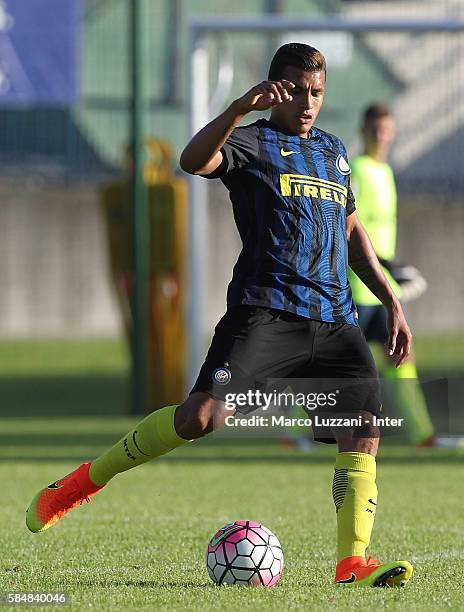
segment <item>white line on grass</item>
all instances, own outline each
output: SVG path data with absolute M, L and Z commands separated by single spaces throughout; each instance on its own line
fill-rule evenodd
M 423 555 L 414 555 L 411 557 L 414 562 L 420 562 L 437 561 L 441 560 L 458 558 L 462 559 L 464 556 L 464 549 L 456 549 L 454 550 L 444 551 L 440 552 L 427 554 Z

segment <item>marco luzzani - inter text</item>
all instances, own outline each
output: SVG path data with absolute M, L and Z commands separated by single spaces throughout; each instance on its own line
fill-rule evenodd
M 341 427 L 354 428 L 361 427 L 365 424 L 369 424 L 379 427 L 402 427 L 404 420 L 403 418 L 379 417 L 372 415 L 372 420 L 367 420 L 361 416 L 348 418 L 323 416 L 315 414 L 313 418 L 308 417 L 304 418 L 296 418 L 286 417 L 282 415 L 275 415 L 267 417 L 260 415 L 253 415 L 249 417 L 236 417 L 232 415 L 227 416 L 225 420 L 225 425 L 231 427 L 309 427 L 313 426 L 320 427 Z

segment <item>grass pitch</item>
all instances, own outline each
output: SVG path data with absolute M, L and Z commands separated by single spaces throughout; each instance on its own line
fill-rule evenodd
M 85 459 L 93 457 L 132 426 L 133 419 L 56 419 L 52 421 L 3 419 L 0 474 L 4 492 L 0 514 L 2 527 L 2 557 L 0 563 L 3 591 L 63 591 L 69 594 L 73 609 L 120 610 L 321 610 L 378 610 L 458 610 L 464 608 L 463 581 L 464 577 L 462 508 L 463 454 L 458 452 L 420 451 L 398 447 L 387 448 L 380 454 L 378 482 L 380 502 L 370 552 L 383 560 L 408 559 L 415 565 L 415 577 L 403 590 L 340 590 L 333 587 L 335 516 L 331 494 L 333 449 L 323 448 L 312 454 L 281 450 L 275 442 L 253 441 L 237 443 L 212 438 L 187 445 L 164 458 L 117 477 L 89 504 L 75 510 L 52 529 L 38 535 L 27 532 L 23 512 L 36 489 L 59 478 Z M 275 588 L 214 587 L 207 576 L 204 559 L 207 542 L 217 529 L 228 522 L 242 518 L 260 521 L 274 531 L 282 542 L 286 565 L 283 579 Z
M 0 591 L 65 591 L 69 596 L 73 610 L 277 610 L 464 610 L 464 535 L 463 512 L 464 451 L 421 450 L 384 444 L 378 459 L 379 504 L 370 553 L 384 561 L 405 558 L 413 563 L 416 575 L 405 589 L 336 589 L 332 584 L 335 556 L 335 514 L 330 491 L 335 449 L 324 446 L 309 454 L 281 449 L 275 441 L 210 438 L 188 444 L 165 457 L 118 476 L 89 505 L 84 504 L 47 532 L 32 535 L 25 527 L 24 509 L 37 489 L 66 474 L 84 460 L 93 458 L 132 427 L 137 419 L 110 415 L 112 406 L 123 411 L 127 384 L 121 376 L 125 357 L 111 349 L 111 361 L 99 360 L 107 348 L 94 346 L 88 355 L 78 350 L 75 364 L 58 359 L 62 371 L 55 377 L 54 351 L 41 372 L 36 372 L 32 355 L 22 347 L 16 379 L 13 364 L 0 382 L 4 402 L 0 422 L 0 477 L 2 481 Z M 281 541 L 285 557 L 284 577 L 275 588 L 214 587 L 207 576 L 204 557 L 208 539 L 225 523 L 242 518 L 259 521 L 274 531 Z

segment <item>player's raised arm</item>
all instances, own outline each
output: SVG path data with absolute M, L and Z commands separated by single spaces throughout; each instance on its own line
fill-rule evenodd
M 411 352 L 412 344 L 412 336 L 400 303 L 383 272 L 367 233 L 357 217 L 355 212 L 347 217 L 347 230 L 349 261 L 349 265 L 356 274 L 383 304 L 387 308 L 389 332 L 388 350 L 390 355 L 398 354 L 397 367 L 405 361 Z
M 209 123 L 192 138 L 183 151 L 180 158 L 180 165 L 183 170 L 191 174 L 206 175 L 211 173 L 218 168 L 222 161 L 223 157 L 220 150 L 233 130 L 247 113 L 254 111 L 262 111 L 281 103 L 292 100 L 289 90 L 293 88 L 294 84 L 285 80 L 280 81 L 264 81 L 252 88 L 241 97 L 236 100 L 221 114 Z

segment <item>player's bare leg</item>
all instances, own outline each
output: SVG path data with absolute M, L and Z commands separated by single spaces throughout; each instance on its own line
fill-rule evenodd
M 187 400 L 177 408 L 174 421 L 175 428 L 179 436 L 188 440 L 199 438 L 223 426 L 227 415 L 234 414 L 228 409 L 226 410 L 224 401 L 213 398 L 209 394 L 201 392 L 197 392 L 191 394 Z

